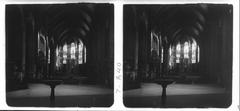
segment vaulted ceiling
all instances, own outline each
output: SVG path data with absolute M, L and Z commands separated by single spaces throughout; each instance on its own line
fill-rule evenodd
M 200 35 L 203 30 L 204 30 L 206 19 L 206 13 L 208 12 L 208 8 L 206 4 L 201 4 L 197 5 L 157 5 L 141 7 L 138 11 L 143 12 L 140 14 L 146 21 L 150 26 L 153 31 L 161 33 L 164 37 L 167 37 L 169 41 L 173 41 L 177 39 L 188 37 L 193 37 L 197 39 Z
M 91 29 L 92 31 L 92 23 L 94 14 L 94 4 L 61 4 L 55 5 L 57 4 L 53 5 L 46 5 L 40 8 L 39 8 L 38 12 L 40 16 L 39 17 L 39 21 L 41 25 L 40 27 L 44 30 L 51 39 L 58 44 L 63 44 L 61 43 L 75 41 L 80 39 L 84 40 Z

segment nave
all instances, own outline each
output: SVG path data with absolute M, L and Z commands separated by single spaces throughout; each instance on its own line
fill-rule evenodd
M 6 104 L 12 107 L 74 107 L 110 107 L 113 103 L 113 68 L 114 58 L 113 49 L 114 44 L 113 31 L 113 4 L 75 3 L 68 3 L 62 4 L 10 4 L 6 5 Z
M 226 108 L 232 105 L 232 80 L 233 36 L 233 6 L 229 4 L 200 4 L 130 4 L 124 5 L 124 25 L 123 60 L 124 64 L 123 71 L 124 105 L 127 107 L 132 107 L 136 108 L 141 107 L 150 108 L 154 107 L 167 108 L 195 108 L 199 107 L 206 108 L 210 107 L 219 108 Z

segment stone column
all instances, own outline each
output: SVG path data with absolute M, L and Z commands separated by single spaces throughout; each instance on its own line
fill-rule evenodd
M 139 32 L 137 17 L 137 13 L 136 9 L 134 10 L 135 14 L 135 21 L 136 33 L 135 40 L 135 44 L 134 48 L 135 46 L 134 50 L 135 48 L 134 53 L 134 68 L 135 74 L 137 77 L 138 71 L 138 58 L 139 54 L 138 56 L 139 52 L 138 49 L 139 51 L 139 34 L 138 30 Z M 136 79 L 135 77 L 134 80 Z

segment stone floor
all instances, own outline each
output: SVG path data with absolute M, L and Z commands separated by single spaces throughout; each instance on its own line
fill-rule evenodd
M 167 96 L 166 107 L 171 108 L 191 108 L 195 107 L 197 108 L 202 107 L 206 108 L 207 107 L 219 107 L 217 108 L 228 107 L 231 103 L 231 93 L 226 91 L 225 89 L 216 85 L 210 84 L 172 84 L 167 87 L 167 91 L 166 92 Z M 124 105 L 127 107 L 163 107 L 161 104 L 161 99 L 162 89 L 160 85 L 153 83 L 143 83 L 145 84 L 141 84 L 141 88 L 137 89 L 128 90 L 124 91 Z
M 62 84 L 55 87 L 55 106 L 58 107 L 108 107 L 112 105 L 113 103 L 113 89 L 111 89 L 96 85 L 72 85 Z M 50 95 L 50 88 L 48 85 L 42 84 L 29 84 L 29 88 L 27 89 L 19 90 L 15 91 L 7 92 L 6 97 L 7 95 L 7 103 L 9 106 L 13 106 L 22 107 L 22 106 L 27 107 L 39 107 L 43 106 L 44 107 L 48 107 L 50 103 L 49 97 Z

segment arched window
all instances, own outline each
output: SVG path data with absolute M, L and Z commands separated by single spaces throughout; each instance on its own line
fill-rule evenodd
M 181 46 L 179 42 L 176 46 L 176 63 L 179 63 L 180 62 L 181 50 Z
M 189 58 L 189 46 L 188 42 L 185 42 L 184 45 L 184 58 L 187 59 Z
M 157 35 L 155 33 L 151 32 L 151 52 L 156 52 L 157 54 L 158 56 L 159 54 L 159 39 Z
M 196 63 L 196 53 L 197 45 L 195 41 L 193 41 L 192 45 L 191 49 L 192 47 L 191 52 L 192 50 L 192 61 L 190 62 L 195 63 Z
M 57 45 L 56 52 L 56 58 L 57 56 L 56 61 L 56 67 L 59 67 L 60 65 L 59 50 L 59 49 Z
M 169 55 L 170 59 L 169 60 L 169 65 L 171 69 L 173 65 L 173 56 L 172 58 L 173 54 L 173 50 L 172 46 L 170 46 L 169 51 Z
M 67 48 L 67 44 L 64 44 L 63 49 L 63 64 L 66 64 L 67 62 L 67 51 L 68 53 Z
M 189 71 L 192 63 L 193 64 L 199 63 L 200 59 L 200 49 L 195 39 L 188 39 L 184 41 L 179 41 L 176 43 L 170 46 L 169 51 L 169 67 L 172 69 L 174 69 L 175 66 L 178 70 L 179 65 L 184 65 Z
M 47 40 L 45 35 L 44 35 L 40 32 L 38 32 L 38 47 L 37 45 L 38 49 L 38 61 L 39 63 L 37 64 L 41 64 L 42 62 L 42 64 L 46 62 L 49 64 L 50 62 L 50 52 L 49 54 L 50 50 L 47 49 Z M 48 51 L 48 56 L 47 54 Z
M 86 47 L 82 41 L 80 40 L 77 42 L 72 42 L 68 44 L 66 43 L 62 46 L 58 46 L 56 49 L 56 67 L 60 67 L 63 64 L 68 64 L 68 62 L 72 64 L 82 64 L 86 63 Z
M 50 64 L 50 53 L 51 53 L 50 49 L 48 49 L 48 64 Z
M 47 46 L 46 40 L 44 36 L 44 35 L 39 32 L 38 33 L 38 52 L 42 52 L 44 55 L 45 57 L 46 55 L 46 44 Z
M 173 60 L 174 56 L 174 55 L 171 54 L 175 52 L 177 53 L 175 53 L 176 55 L 175 54 L 176 59 L 176 63 L 180 63 L 181 58 L 186 59 L 188 59 L 192 62 L 190 63 L 195 63 L 199 62 L 200 57 L 199 56 L 200 52 L 199 47 L 194 39 L 192 42 L 187 41 L 182 44 L 179 41 L 176 45 L 176 50 L 170 48 L 169 51 L 170 49 L 170 58 L 171 56 Z M 181 49 L 182 47 L 180 46 L 183 46 L 183 50 Z M 183 54 L 183 58 L 182 56 Z
M 85 60 L 87 60 L 86 57 L 86 47 L 85 45 L 83 49 L 84 51 L 84 63 L 88 62 Z
M 79 51 L 78 60 L 78 64 L 82 64 L 83 62 L 83 54 L 84 50 L 83 49 L 83 45 L 81 41 L 78 46 L 78 53 Z
M 71 44 L 71 50 L 70 48 L 71 52 L 70 51 L 71 54 L 71 59 L 75 59 L 76 58 L 75 55 L 75 51 L 76 47 L 74 42 L 72 43 Z

